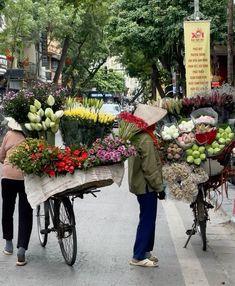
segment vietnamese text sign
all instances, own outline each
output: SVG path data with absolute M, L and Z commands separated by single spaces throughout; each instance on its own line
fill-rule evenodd
M 185 53 L 186 81 L 187 95 L 189 97 L 193 96 L 200 92 L 207 91 L 211 89 L 211 83 L 210 60 L 210 21 L 184 21 L 184 31 Z

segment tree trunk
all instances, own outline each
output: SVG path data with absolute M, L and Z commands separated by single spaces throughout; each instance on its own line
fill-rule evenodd
M 160 97 L 164 97 L 165 95 L 165 94 L 162 88 L 160 78 L 160 74 L 156 65 L 157 64 L 152 64 L 152 69 L 151 80 L 151 84 L 152 94 L 151 99 L 156 100 L 156 91 L 157 89 L 160 95 Z
M 227 61 L 228 79 L 228 83 L 231 85 L 233 85 L 234 80 L 233 75 L 233 0 L 228 0 L 227 11 L 227 27 L 228 25 L 227 31 L 228 35 L 227 36 Z
M 60 60 L 57 68 L 55 74 L 53 81 L 53 83 L 58 84 L 60 76 L 62 72 L 66 57 L 69 46 L 70 40 L 68 36 L 66 36 L 64 41 L 62 51 Z

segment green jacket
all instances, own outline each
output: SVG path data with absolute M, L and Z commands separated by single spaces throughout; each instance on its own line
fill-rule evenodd
M 160 157 L 157 149 L 154 144 L 152 139 L 148 133 L 142 132 L 134 136 L 132 142 L 137 148 L 137 156 L 128 158 L 128 176 L 129 188 L 130 192 L 138 195 L 146 193 L 146 185 L 150 186 L 149 191 L 162 192 L 163 188 L 162 167 Z

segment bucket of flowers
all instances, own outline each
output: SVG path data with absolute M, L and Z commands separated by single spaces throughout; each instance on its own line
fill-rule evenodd
M 82 102 L 77 102 L 77 104 L 68 105 L 65 107 L 64 114 L 61 120 L 60 126 L 63 140 L 65 145 L 80 144 L 90 146 L 98 138 L 102 138 L 111 132 L 115 118 L 112 114 L 101 112 L 100 110 L 103 104 L 102 100 L 84 98 Z

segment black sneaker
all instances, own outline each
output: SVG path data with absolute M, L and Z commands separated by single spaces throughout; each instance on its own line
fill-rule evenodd
M 25 258 L 25 255 L 17 255 L 17 260 L 16 265 L 19 266 L 23 266 L 27 264 L 27 262 Z

